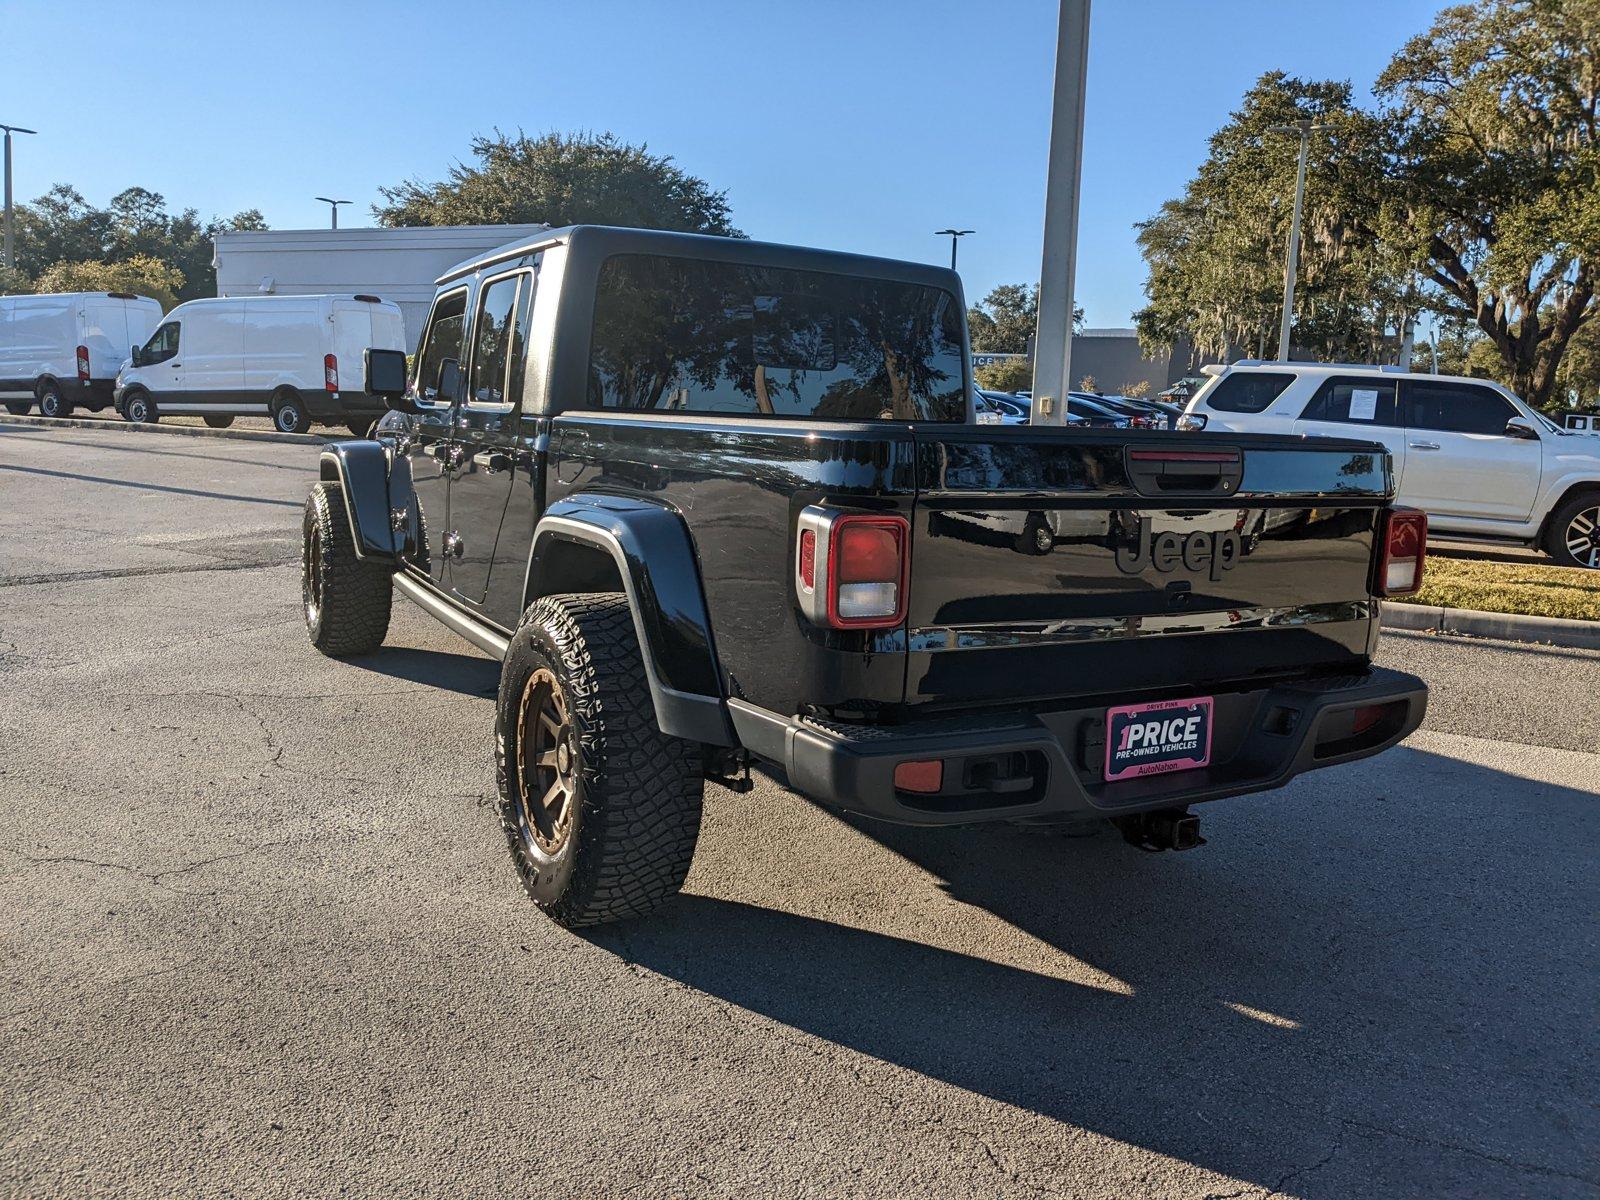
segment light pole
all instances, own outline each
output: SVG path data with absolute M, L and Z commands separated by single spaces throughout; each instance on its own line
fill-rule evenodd
M 1083 138 L 1088 43 L 1090 20 L 1090 0 L 1060 0 L 1040 279 L 1037 330 L 1035 338 L 1030 422 L 1045 424 L 1064 424 L 1069 420 L 1068 399 L 1071 385 L 1071 338 Z
M 1287 255 L 1283 307 L 1281 316 L 1278 361 L 1289 361 L 1289 356 L 1294 294 L 1296 283 L 1299 239 L 1310 135 L 1330 127 L 1325 124 L 1317 124 L 1307 117 L 1294 122 L 1268 127 L 1267 132 L 1286 133 L 1297 133 L 1300 139 L 1298 158 L 1297 177 Z
M 3 254 L 0 258 L 0 265 L 9 268 L 14 265 L 12 156 L 12 133 L 37 134 L 34 130 L 0 124 L 0 129 L 4 129 L 4 199 L 3 222 Z
M 330 204 L 331 229 L 338 230 L 338 221 L 337 210 L 338 206 L 351 203 L 351 201 L 342 199 L 335 199 L 319 196 L 314 199 Z
M 958 238 L 974 233 L 974 229 L 960 230 L 951 228 L 943 230 L 936 231 L 936 236 L 951 236 L 951 269 L 956 270 Z

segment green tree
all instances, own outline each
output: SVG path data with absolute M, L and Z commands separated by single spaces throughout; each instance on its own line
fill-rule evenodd
M 977 367 L 974 374 L 978 386 L 987 390 L 1014 392 L 1032 387 L 1033 363 L 1025 358 L 1000 360 Z
M 1540 407 L 1555 399 L 1562 360 L 1574 338 L 1600 307 L 1600 0 L 1481 0 L 1444 9 L 1426 32 L 1406 42 L 1376 84 L 1390 146 L 1372 205 L 1380 234 L 1392 238 L 1425 272 L 1436 312 L 1477 324 L 1505 364 L 1507 385 Z
M 731 223 L 727 195 L 678 167 L 670 157 L 651 154 L 646 146 L 625 144 L 610 133 L 549 133 L 533 139 L 520 133 L 515 138 L 496 131 L 492 136 L 475 136 L 470 147 L 476 165 L 456 164 L 445 180 L 429 183 L 414 180 L 379 189 L 385 202 L 373 207 L 373 215 L 384 226 L 535 223 L 566 224 L 595 223 L 744 237 Z
M 184 285 L 183 275 L 175 266 L 149 255 L 137 254 L 121 261 L 58 262 L 42 272 L 34 282 L 32 290 L 42 293 L 88 291 L 107 291 L 130 292 L 154 298 L 161 302 L 163 310 L 170 310 L 177 302 Z
M 1039 285 L 1007 284 L 998 286 L 968 311 L 969 337 L 973 351 L 996 353 L 1025 353 L 1037 326 Z M 1083 321 L 1083 309 L 1075 305 L 1073 313 L 1073 328 L 1081 328 Z

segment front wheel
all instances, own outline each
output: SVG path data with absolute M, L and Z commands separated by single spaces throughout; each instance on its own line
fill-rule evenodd
M 588 926 L 649 913 L 677 892 L 688 872 L 700 827 L 703 781 L 695 744 L 664 735 L 657 725 L 628 601 L 619 593 L 545 597 L 527 611 L 504 659 L 497 711 L 496 760 L 502 822 L 516 866 L 530 896 L 552 919 L 567 927 Z
M 1590 491 L 1568 499 L 1552 514 L 1545 538 L 1545 550 L 1559 565 L 1600 570 L 1600 492 Z
M 39 384 L 35 394 L 42 416 L 56 418 L 65 418 L 72 414 L 74 406 L 63 394 L 59 383 L 49 380 Z
M 135 423 L 156 423 L 160 418 L 154 402 L 148 394 L 142 391 L 128 393 L 123 403 L 122 412 L 125 420 Z
M 340 485 L 327 481 L 316 484 L 308 497 L 303 518 L 302 598 L 308 633 L 314 648 L 333 658 L 373 652 L 383 643 L 391 617 L 392 587 L 390 571 L 382 564 L 358 559 Z
M 306 433 L 310 428 L 311 420 L 298 393 L 286 390 L 273 397 L 270 408 L 270 412 L 275 428 L 282 433 Z

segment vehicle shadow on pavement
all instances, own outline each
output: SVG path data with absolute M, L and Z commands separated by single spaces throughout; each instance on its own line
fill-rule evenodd
M 376 653 L 340 660 L 345 664 L 404 681 L 421 684 L 477 698 L 497 696 L 499 686 L 501 664 L 483 656 L 406 647 L 386 646 Z
M 1385 772 L 1364 763 L 1315 793 L 1241 800 L 1208 831 L 1213 844 L 1188 854 L 1143 855 L 1109 835 L 1084 839 L 1007 826 L 925 831 L 841 818 L 840 837 L 863 836 L 933 875 L 960 906 L 917 915 L 951 950 L 894 934 L 903 907 L 883 881 L 861 880 L 864 928 L 707 896 L 685 895 L 656 918 L 590 936 L 622 957 L 754 1013 L 940 1081 L 1229 1176 L 1304 1197 L 1347 1197 L 1358 1179 L 1385 1178 L 1384 1194 L 1593 1195 L 1597 1118 L 1586 1098 L 1597 1049 L 1592 1000 L 1597 956 L 1584 927 L 1594 904 L 1595 797 L 1407 747 L 1392 752 Z M 788 859 L 764 869 L 804 869 Z

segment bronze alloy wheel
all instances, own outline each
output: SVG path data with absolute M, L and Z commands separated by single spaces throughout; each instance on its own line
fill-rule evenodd
M 315 531 L 304 539 L 304 600 L 308 624 L 315 625 L 319 619 L 322 606 L 323 574 L 323 550 L 320 532 Z
M 541 666 L 530 674 L 519 698 L 517 718 L 517 777 L 522 821 L 529 836 L 546 855 L 558 854 L 572 830 L 578 805 L 579 774 L 578 749 L 565 695 L 553 672 Z

